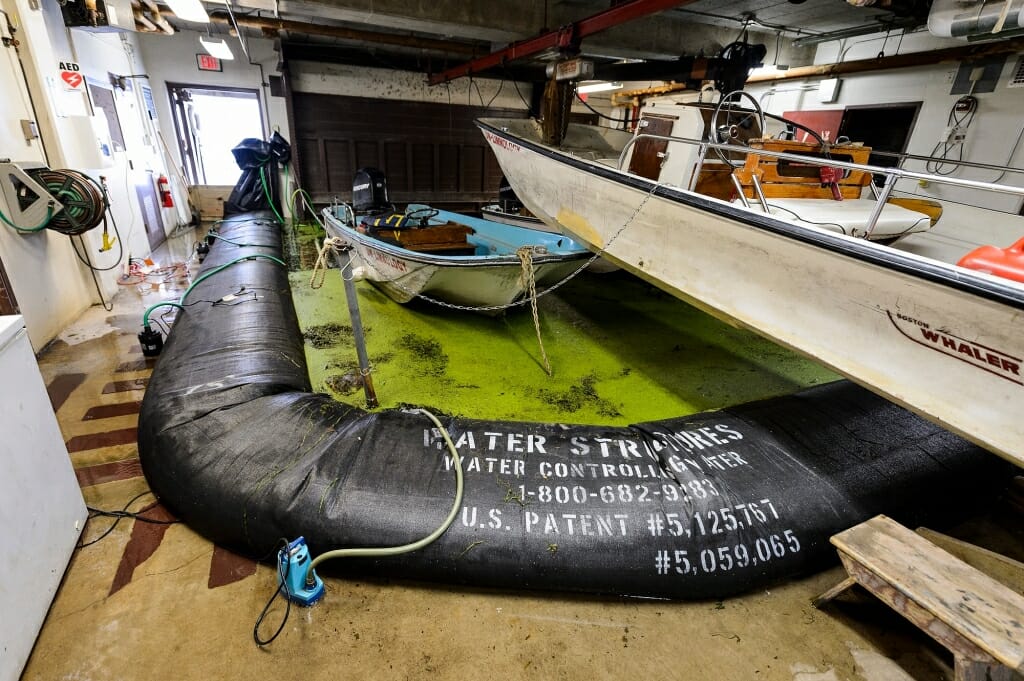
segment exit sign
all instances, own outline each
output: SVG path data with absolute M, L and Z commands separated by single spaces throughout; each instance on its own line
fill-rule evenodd
M 222 63 L 220 59 L 207 54 L 197 54 L 198 67 L 200 71 L 222 71 Z

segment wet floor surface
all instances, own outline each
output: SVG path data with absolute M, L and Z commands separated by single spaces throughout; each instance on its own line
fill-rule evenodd
M 494 675 L 543 679 L 790 679 L 802 681 L 952 679 L 951 660 L 929 638 L 857 589 L 824 610 L 814 610 L 809 601 L 843 578 L 839 567 L 732 599 L 682 603 L 474 589 L 386 580 L 358 581 L 328 572 L 326 599 L 311 609 L 293 608 L 281 636 L 263 651 L 252 644 L 252 625 L 276 587 L 274 569 L 214 546 L 174 519 L 147 491 L 132 433 L 153 362 L 142 357 L 136 337 L 145 305 L 180 295 L 181 282 L 162 282 L 164 289 L 125 287 L 111 312 L 93 307 L 40 356 L 40 365 L 87 502 L 97 508 L 142 511 L 162 524 L 121 521 L 91 519 L 75 554 L 23 678 L 68 681 L 288 678 L 468 679 Z M 540 322 L 556 377 L 547 379 L 540 367 L 530 315 L 465 319 L 416 306 L 398 307 L 362 283 L 359 290 L 382 401 L 430 404 L 469 416 L 603 423 L 623 423 L 675 415 L 786 392 L 833 378 L 827 371 L 658 295 L 643 283 L 617 278 L 581 285 L 543 303 Z M 306 293 L 299 287 L 307 273 L 295 273 L 292 282 L 303 318 L 314 386 L 359 404 L 358 390 L 336 377 L 352 372 L 340 287 Z M 1022 559 L 1021 511 L 1000 498 L 990 511 L 950 531 Z M 270 635 L 285 612 L 279 601 L 268 615 L 263 635 Z M 516 367 L 509 375 L 498 374 L 496 357 Z

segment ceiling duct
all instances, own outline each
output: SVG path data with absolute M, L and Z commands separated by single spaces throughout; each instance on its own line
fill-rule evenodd
M 928 31 L 936 36 L 975 39 L 989 37 L 1005 37 L 1024 28 L 1024 0 L 934 0 L 928 19 Z

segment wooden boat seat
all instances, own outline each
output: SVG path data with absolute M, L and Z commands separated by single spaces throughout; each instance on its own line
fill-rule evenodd
M 881 515 L 831 537 L 831 542 L 837 549 L 849 577 L 813 602 L 818 608 L 855 584 L 861 585 L 954 654 L 956 681 L 1009 681 L 1024 671 L 1024 597 L 887 517 Z
M 833 188 L 821 181 L 821 165 L 805 164 L 758 154 L 747 154 L 744 166 L 733 171 L 748 198 L 756 198 L 752 177 L 757 177 L 766 198 L 799 198 L 834 199 Z M 805 156 L 817 159 L 826 159 L 818 144 L 793 140 L 753 139 L 748 142 L 751 148 Z M 835 184 L 843 199 L 860 199 L 862 188 L 872 181 L 871 173 L 864 171 L 849 171 Z M 848 144 L 830 147 L 829 158 L 841 162 L 867 164 L 872 149 L 861 145 Z
M 382 241 L 411 251 L 447 255 L 471 255 L 475 253 L 475 246 L 469 243 L 467 237 L 476 232 L 470 227 L 450 221 L 444 224 L 418 228 L 388 229 L 377 229 L 373 236 Z

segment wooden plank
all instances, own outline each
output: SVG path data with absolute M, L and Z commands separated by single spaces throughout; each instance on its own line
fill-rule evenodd
M 955 681 L 1013 681 L 1016 675 L 1011 669 L 998 665 L 994 665 L 984 662 L 955 658 Z
M 818 180 L 820 166 L 777 159 L 773 157 L 748 153 L 743 167 L 737 169 L 735 173 L 748 196 L 754 198 L 752 177 L 756 176 L 760 180 L 765 198 L 810 198 L 833 199 L 832 189 Z M 810 158 L 827 160 L 815 143 L 790 140 L 757 139 L 749 141 L 752 148 L 785 153 L 806 155 Z M 871 174 L 864 171 L 852 171 L 837 183 L 844 199 L 860 198 L 862 188 L 871 182 Z M 867 164 L 871 151 L 870 147 L 845 145 L 841 147 L 832 147 L 829 151 L 835 154 L 838 161 Z
M 888 199 L 887 203 L 897 205 L 910 210 L 928 215 L 932 226 L 936 224 L 943 212 L 943 206 L 936 201 L 928 199 L 919 199 L 898 197 Z
M 820 608 L 850 588 L 857 584 L 857 580 L 849 576 L 836 585 L 812 600 L 812 605 L 817 608 Z
M 917 603 L 903 592 L 849 556 L 840 551 L 839 555 L 847 571 L 859 584 L 912 623 L 952 653 L 956 659 L 968 659 L 983 662 L 990 665 L 999 663 L 983 649 L 964 637 L 956 630 Z
M 808 198 L 835 201 L 830 187 L 823 187 L 819 184 L 774 183 L 762 185 L 762 190 L 766 198 Z M 840 192 L 844 199 L 859 199 L 861 194 L 860 187 L 852 188 L 840 185 Z M 744 183 L 744 192 L 746 197 L 756 199 L 756 193 L 751 184 Z
M 233 186 L 217 185 L 196 185 L 189 190 L 194 204 L 198 210 L 202 221 L 211 221 L 221 219 L 224 214 L 224 203 L 230 196 Z
M 934 544 L 1016 592 L 1024 596 L 1024 564 L 1003 555 L 926 528 L 917 528 L 915 532 Z
M 830 538 L 851 576 L 891 606 L 912 620 L 958 655 L 983 661 L 975 652 L 980 651 L 1011 669 L 1024 673 L 1024 598 L 885 516 L 878 516 Z M 937 635 L 952 632 L 962 641 L 940 640 Z

